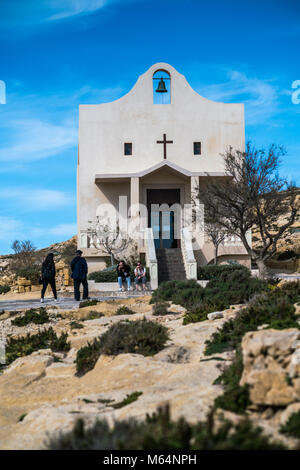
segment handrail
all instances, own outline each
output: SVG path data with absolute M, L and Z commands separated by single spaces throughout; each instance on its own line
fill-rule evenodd
M 181 244 L 181 248 L 184 264 L 187 279 L 193 279 L 197 280 L 197 263 L 194 254 L 192 244 L 192 231 L 187 227 L 182 228 Z
M 152 228 L 146 228 L 144 231 L 145 248 L 146 260 L 146 266 L 149 267 L 150 275 L 150 284 L 152 289 L 156 289 L 158 286 L 158 271 L 156 254 L 154 241 L 153 232 Z

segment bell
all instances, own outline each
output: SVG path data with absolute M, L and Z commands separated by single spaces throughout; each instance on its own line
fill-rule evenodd
M 168 91 L 166 88 L 165 83 L 162 77 L 161 76 L 160 82 L 159 80 L 158 86 L 156 90 L 156 92 L 160 93 L 164 93 Z

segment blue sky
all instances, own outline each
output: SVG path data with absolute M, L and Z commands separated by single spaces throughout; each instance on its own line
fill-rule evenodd
M 14 239 L 31 239 L 38 248 L 66 239 L 76 233 L 76 180 L 78 105 L 82 103 L 97 103 L 117 99 L 130 90 L 138 77 L 154 63 L 162 61 L 169 63 L 185 76 L 193 88 L 203 96 L 221 102 L 245 102 L 246 136 L 256 145 L 265 147 L 273 142 L 284 145 L 288 152 L 282 163 L 282 173 L 300 184 L 299 156 L 300 152 L 300 104 L 292 103 L 292 83 L 300 78 L 299 56 L 300 20 L 300 0 L 226 0 L 49 0 L 0 0 L 0 78 L 6 85 L 6 104 L 0 104 L 0 253 L 8 253 Z

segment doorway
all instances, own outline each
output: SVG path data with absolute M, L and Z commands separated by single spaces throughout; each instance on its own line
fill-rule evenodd
M 177 232 L 180 230 L 181 216 L 181 210 L 175 210 L 172 207 L 175 203 L 177 208 L 180 208 L 180 189 L 148 189 L 147 192 L 148 227 L 153 228 L 154 241 L 156 249 L 163 248 L 180 248 L 180 239 Z

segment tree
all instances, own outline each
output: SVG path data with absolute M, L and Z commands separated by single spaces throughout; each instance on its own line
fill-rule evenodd
M 40 276 L 40 261 L 38 252 L 36 252 L 36 249 L 32 242 L 28 240 L 23 241 L 15 240 L 12 245 L 14 253 L 10 266 L 11 271 L 17 276 L 24 277 L 30 280 L 34 283 L 37 283 Z
M 223 156 L 226 175 L 221 181 L 207 174 L 207 185 L 199 187 L 198 197 L 204 206 L 206 223 L 216 223 L 230 234 L 238 236 L 244 245 L 248 253 L 259 268 L 260 277 L 265 277 L 267 273 L 265 262 L 276 253 L 277 242 L 296 220 L 299 214 L 299 197 L 297 197 L 297 188 L 279 175 L 280 158 L 286 153 L 283 148 L 273 144 L 267 151 L 263 149 L 255 149 L 249 142 L 244 153 L 230 147 Z M 257 228 L 260 234 L 261 244 L 254 249 L 248 241 L 247 234 L 252 228 Z
M 226 238 L 227 234 L 227 230 L 225 230 L 223 226 L 222 226 L 218 223 L 212 223 L 207 222 L 205 225 L 204 229 L 205 233 L 212 243 L 213 243 L 214 247 L 214 263 L 216 266 L 217 262 L 219 246 L 223 243 Z
M 95 225 L 88 230 L 90 236 L 92 240 L 92 244 L 96 249 L 100 250 L 104 250 L 110 257 L 112 266 L 114 265 L 116 256 L 119 255 L 127 250 L 132 249 L 136 250 L 136 246 L 135 242 L 131 239 L 127 233 L 122 233 L 118 224 L 114 230 L 109 223 L 110 222 L 103 224 L 98 220 Z
M 34 264 L 35 260 L 36 248 L 32 242 L 28 240 L 23 241 L 15 240 L 12 244 L 12 248 L 15 254 L 14 255 L 13 262 L 12 264 L 15 268 L 20 269 L 31 267 Z

